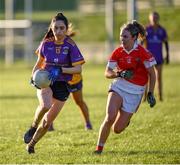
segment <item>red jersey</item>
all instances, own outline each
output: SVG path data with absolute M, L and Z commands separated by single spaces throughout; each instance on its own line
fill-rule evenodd
M 146 49 L 140 45 L 135 44 L 134 48 L 130 51 L 129 52 L 126 50 L 121 46 L 113 51 L 112 55 L 110 57 L 109 62 L 112 63 L 116 63 L 117 69 L 120 70 L 125 70 L 129 69 L 133 71 L 134 74 L 133 75 L 132 79 L 126 79 L 126 81 L 128 81 L 134 84 L 142 86 L 146 85 L 148 81 L 148 73 L 146 68 L 153 66 L 156 62 L 154 58 L 150 52 Z M 113 67 L 112 69 L 114 69 Z

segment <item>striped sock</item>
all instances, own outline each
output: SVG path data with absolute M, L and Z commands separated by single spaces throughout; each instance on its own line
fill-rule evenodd
M 30 147 L 34 147 L 37 142 L 33 139 L 29 142 L 28 146 Z

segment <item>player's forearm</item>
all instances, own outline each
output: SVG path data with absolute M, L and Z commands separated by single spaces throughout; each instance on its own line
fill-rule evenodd
M 165 47 L 167 55 L 169 55 L 169 46 L 168 41 L 163 42 L 165 43 Z
M 156 77 L 155 72 L 153 67 L 149 69 L 149 87 L 148 91 L 153 93 L 154 91 L 156 81 Z
M 110 79 L 117 78 L 117 73 L 114 71 L 108 68 L 105 70 L 105 77 Z
M 68 68 L 62 67 L 62 71 L 63 73 L 72 74 L 77 74 L 82 72 L 82 66 L 80 65 L 79 65 L 72 67 Z
M 38 57 L 37 61 L 32 70 L 32 76 L 33 74 L 36 70 L 37 70 L 41 68 L 42 64 L 44 59 L 42 57 Z

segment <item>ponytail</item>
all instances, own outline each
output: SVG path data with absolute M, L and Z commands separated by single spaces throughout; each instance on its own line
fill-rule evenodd
M 69 23 L 67 33 L 66 35 L 70 37 L 72 37 L 76 35 L 76 32 L 72 29 L 74 28 L 72 24 L 73 23 Z
M 146 32 L 144 27 L 142 26 L 144 25 L 142 25 L 135 20 L 133 20 L 132 23 L 137 29 L 138 33 L 138 37 L 144 38 L 146 36 Z
M 133 37 L 136 36 L 137 40 L 140 36 L 140 38 L 144 38 L 146 36 L 146 32 L 143 26 L 144 25 L 142 25 L 135 20 L 132 21 L 132 22 L 125 24 L 121 27 L 121 30 L 125 29 L 129 31 Z
M 54 35 L 52 29 L 49 27 L 47 32 L 45 34 L 42 40 L 44 41 L 44 40 L 54 37 Z

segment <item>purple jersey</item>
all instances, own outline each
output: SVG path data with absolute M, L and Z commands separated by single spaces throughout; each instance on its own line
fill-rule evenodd
M 66 67 L 70 67 L 83 64 L 85 62 L 83 57 L 77 46 L 73 40 L 69 37 L 66 37 L 62 43 L 57 43 L 52 39 L 48 39 L 42 42 L 38 48 L 36 52 L 36 54 L 41 55 L 44 59 L 45 63 L 43 67 L 44 68 L 49 71 L 53 68 L 56 67 L 61 66 Z M 58 81 L 65 81 L 67 82 L 71 80 L 72 78 L 72 74 L 67 74 L 61 73 L 57 80 Z
M 163 27 L 159 26 L 155 31 L 151 25 L 150 25 L 146 27 L 147 37 L 146 36 L 147 42 L 147 48 L 154 56 L 156 60 L 157 64 L 162 64 L 163 62 L 162 45 L 163 41 L 167 39 L 167 35 L 166 31 Z

